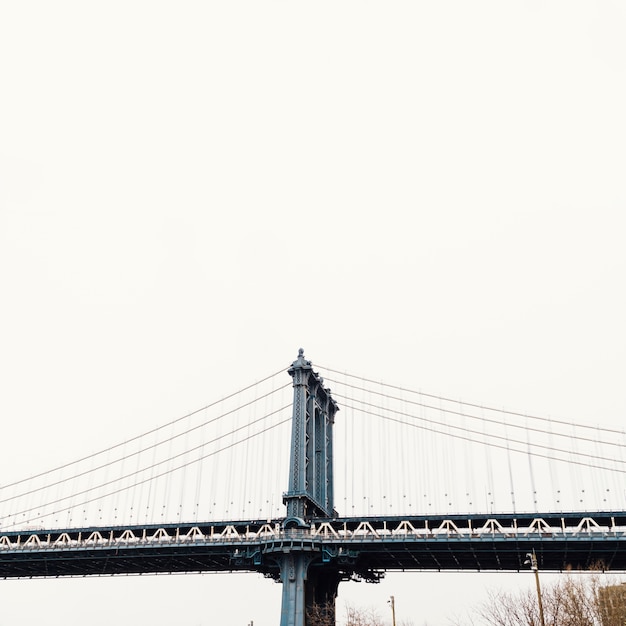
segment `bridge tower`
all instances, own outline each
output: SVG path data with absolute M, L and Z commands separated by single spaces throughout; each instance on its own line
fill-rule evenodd
M 308 528 L 315 519 L 336 517 L 333 495 L 333 431 L 334 417 L 338 408 L 330 393 L 323 385 L 323 379 L 313 370 L 311 362 L 306 360 L 301 348 L 297 359 L 288 370 L 293 379 L 293 404 L 291 448 L 288 491 L 283 494 L 283 501 L 288 510 L 283 525 L 290 539 L 281 545 L 281 553 L 278 557 L 281 581 L 283 585 L 282 600 L 281 626 L 306 626 L 308 613 L 315 604 L 327 611 L 330 621 L 334 623 L 334 608 L 338 585 L 341 577 L 339 571 L 324 559 L 321 548 L 303 536 L 302 530 Z

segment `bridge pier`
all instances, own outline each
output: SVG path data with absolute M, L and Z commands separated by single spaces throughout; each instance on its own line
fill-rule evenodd
M 336 622 L 336 599 L 338 591 L 338 586 L 341 579 L 339 574 L 326 568 L 318 568 L 313 565 L 309 570 L 309 577 L 307 589 L 311 599 L 306 603 L 309 610 L 314 607 L 320 610 L 327 624 L 334 626 Z
M 324 617 L 324 625 L 335 626 L 335 603 L 340 576 L 337 572 L 330 571 L 326 568 L 319 568 L 312 564 L 316 556 L 306 553 L 297 552 L 285 554 L 280 561 L 280 576 L 283 587 L 282 594 L 281 619 L 280 626 L 310 626 L 311 618 L 314 612 L 318 617 Z
M 324 624 L 335 625 L 335 600 L 340 577 L 338 572 L 322 560 L 321 548 L 301 542 L 298 534 L 308 528 L 314 519 L 331 519 L 337 516 L 333 501 L 333 431 L 334 417 L 338 407 L 328 389 L 324 387 L 322 378 L 313 370 L 312 363 L 304 358 L 304 352 L 300 348 L 297 358 L 288 370 L 293 379 L 293 402 L 291 448 L 288 491 L 282 497 L 288 511 L 282 528 L 292 534 L 294 542 L 281 547 L 282 554 L 276 554 L 283 586 L 282 601 L 281 626 L 312 626 L 311 612 L 321 610 L 324 614 Z

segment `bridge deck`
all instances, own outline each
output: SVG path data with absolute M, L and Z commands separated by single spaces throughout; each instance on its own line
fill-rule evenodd
M 345 578 L 355 575 L 370 579 L 376 570 L 472 570 L 515 571 L 525 569 L 526 554 L 535 549 L 541 570 L 586 569 L 596 567 L 626 572 L 626 512 L 464 516 L 436 516 L 317 519 L 310 528 L 283 530 L 280 519 L 205 523 L 45 530 L 35 529 L 0 532 L 0 578 L 47 577 L 221 571 L 257 571 L 273 577 L 278 577 L 278 556 L 293 550 L 314 553 L 318 562 L 336 568 Z

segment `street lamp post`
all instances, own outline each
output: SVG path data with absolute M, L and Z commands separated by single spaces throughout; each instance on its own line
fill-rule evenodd
M 532 553 L 527 553 L 527 559 L 523 564 L 530 564 L 531 570 L 534 572 L 535 576 L 536 587 L 538 600 L 539 612 L 541 626 L 545 626 L 545 623 L 543 607 L 541 591 L 540 586 L 538 564 L 534 548 Z
M 390 596 L 390 600 L 387 602 L 390 604 L 392 612 L 392 626 L 396 626 L 395 611 L 395 598 L 392 594 L 392 596 Z

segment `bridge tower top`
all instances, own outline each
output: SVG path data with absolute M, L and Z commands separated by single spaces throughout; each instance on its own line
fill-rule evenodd
M 335 517 L 333 493 L 333 431 L 334 417 L 339 408 L 331 395 L 330 390 L 324 387 L 323 380 L 313 369 L 311 361 L 305 360 L 304 351 L 300 349 L 297 358 L 288 370 L 293 379 L 293 404 L 291 448 L 288 491 L 283 495 L 283 501 L 287 508 L 286 525 L 307 525 L 311 519 Z

